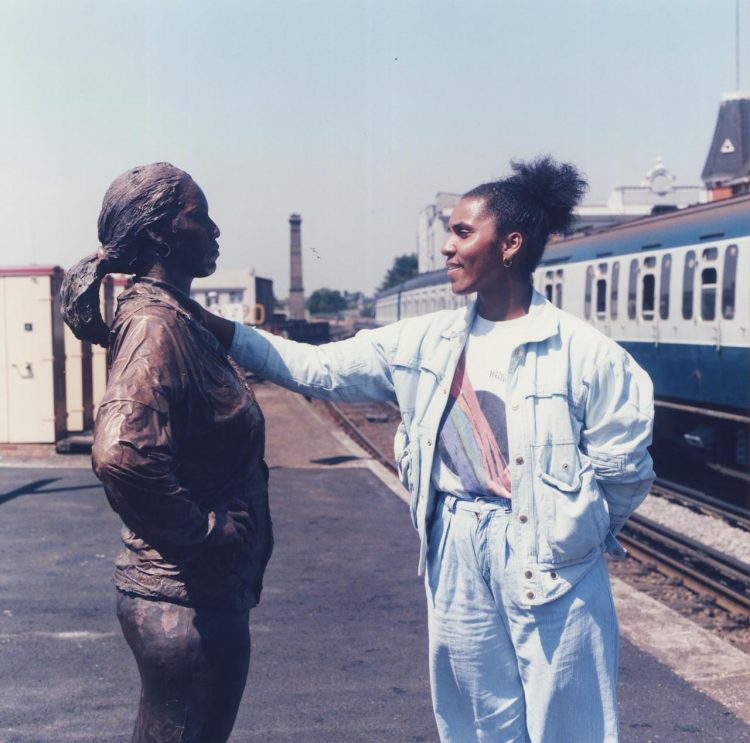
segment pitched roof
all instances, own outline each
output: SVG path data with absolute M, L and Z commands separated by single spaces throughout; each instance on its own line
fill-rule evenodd
M 734 93 L 723 96 L 711 146 L 702 173 L 702 178 L 706 187 L 710 188 L 722 185 L 730 185 L 750 179 L 750 93 Z

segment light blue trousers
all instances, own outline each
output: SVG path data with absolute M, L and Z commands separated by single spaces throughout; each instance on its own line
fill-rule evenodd
M 429 626 L 430 676 L 434 711 L 441 740 L 445 743 L 491 742 L 496 743 L 616 743 L 618 736 L 616 685 L 618 657 L 618 628 L 604 556 L 594 559 L 591 568 L 570 591 L 550 603 L 526 608 L 512 601 L 515 576 L 521 568 L 515 565 L 510 535 L 510 508 L 502 505 L 459 501 L 452 497 L 442 497 L 438 503 L 431 530 L 426 580 Z

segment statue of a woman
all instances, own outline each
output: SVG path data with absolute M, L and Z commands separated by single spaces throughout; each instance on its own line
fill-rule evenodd
M 140 670 L 142 689 L 133 742 L 197 741 L 215 743 L 228 740 L 245 686 L 250 653 L 248 612 L 259 600 L 263 574 L 273 546 L 267 491 L 268 470 L 264 462 L 264 418 L 251 390 L 202 321 L 199 307 L 188 297 L 192 278 L 208 276 L 216 269 L 219 230 L 209 216 L 205 195 L 188 174 L 164 162 L 129 170 L 114 181 L 106 193 L 97 225 L 101 248 L 69 270 L 62 292 L 64 318 L 78 337 L 108 347 L 108 385 L 95 422 L 93 465 L 111 505 L 122 519 L 124 548 L 116 561 L 117 616 Z M 99 310 L 99 285 L 103 275 L 117 272 L 135 275 L 132 287 L 121 294 L 112 328 L 106 327 Z

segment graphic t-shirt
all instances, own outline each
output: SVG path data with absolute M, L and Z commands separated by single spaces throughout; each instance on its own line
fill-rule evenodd
M 432 471 L 433 482 L 437 490 L 468 500 L 511 497 L 507 426 L 505 409 L 508 371 L 513 350 L 523 342 L 528 315 L 508 321 L 492 322 L 477 315 L 453 378 L 448 401 L 439 428 L 436 454 Z

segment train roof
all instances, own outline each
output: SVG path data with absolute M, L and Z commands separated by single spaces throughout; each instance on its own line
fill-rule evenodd
M 572 261 L 589 260 L 599 257 L 614 256 L 644 251 L 707 243 L 711 241 L 737 238 L 750 234 L 750 195 L 737 197 L 695 206 L 661 215 L 647 217 L 611 227 L 587 235 L 575 236 L 548 245 L 538 266 L 554 265 Z
M 394 287 L 377 294 L 378 298 L 386 297 L 392 295 L 408 290 L 444 284 L 448 281 L 446 268 L 442 268 L 437 270 L 423 273 Z

